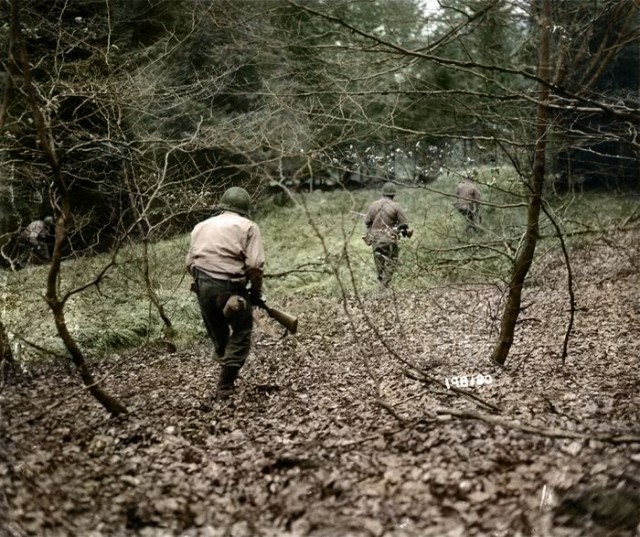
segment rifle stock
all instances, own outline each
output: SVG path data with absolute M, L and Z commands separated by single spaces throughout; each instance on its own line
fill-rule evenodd
M 297 332 L 298 318 L 287 313 L 272 307 L 267 306 L 267 305 L 264 301 L 260 301 L 258 306 L 265 310 L 268 315 L 287 329 L 291 334 L 295 334 Z

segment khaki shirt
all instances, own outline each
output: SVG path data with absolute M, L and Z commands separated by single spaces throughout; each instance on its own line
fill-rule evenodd
M 389 197 L 384 196 L 373 202 L 369 207 L 365 217 L 365 224 L 369 238 L 374 242 L 380 242 L 385 243 L 397 241 L 399 236 L 396 227 L 403 224 L 408 225 L 408 219 L 399 204 Z
M 223 280 L 235 280 L 249 277 L 253 280 L 254 275 L 262 276 L 265 258 L 259 227 L 251 220 L 234 212 L 226 211 L 218 215 L 210 218 L 196 225 L 191 234 L 191 244 L 185 260 L 187 269 L 191 272 L 194 267 L 201 270 L 213 278 Z
M 25 229 L 24 234 L 25 238 L 33 242 L 37 242 L 38 240 L 43 239 L 47 236 L 49 230 L 45 222 L 41 220 L 31 222 Z
M 480 192 L 477 186 L 471 181 L 466 180 L 458 184 L 455 195 L 456 199 L 453 206 L 460 210 L 469 210 L 476 211 L 478 208 L 478 203 L 480 200 Z

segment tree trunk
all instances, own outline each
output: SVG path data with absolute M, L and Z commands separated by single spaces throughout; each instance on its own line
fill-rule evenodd
M 118 401 L 103 390 L 90 371 L 87 365 L 83 355 L 76 342 L 68 330 L 64 316 L 63 305 L 55 296 L 50 300 L 49 293 L 47 295 L 47 301 L 53 313 L 56 326 L 59 335 L 71 356 L 73 362 L 77 369 L 84 384 L 93 397 L 114 417 L 127 412 L 127 409 Z
M 69 353 L 85 385 L 98 402 L 114 417 L 127 412 L 125 407 L 102 390 L 88 368 L 83 355 L 67 328 L 64 315 L 65 298 L 59 298 L 58 285 L 62 255 L 62 247 L 66 239 L 66 223 L 71 220 L 71 208 L 68 188 L 60 166 L 53 139 L 51 129 L 38 105 L 38 101 L 31 74 L 26 46 L 22 37 L 19 15 L 18 0 L 11 0 L 11 19 L 12 61 L 21 66 L 24 82 L 24 89 L 35 122 L 37 139 L 49 165 L 59 202 L 60 217 L 56 220 L 55 241 L 47 281 L 45 299 L 53 315 L 58 333 Z M 12 58 L 17 53 L 20 57 Z
M 539 101 L 536 120 L 536 139 L 532 175 L 529 185 L 530 191 L 528 203 L 527 224 L 523 242 L 515 260 L 510 282 L 506 305 L 503 313 L 499 338 L 491 357 L 494 362 L 501 365 L 505 363 L 513 342 L 516 323 L 520 312 L 522 293 L 524 282 L 532 263 L 539 234 L 539 219 L 542 202 L 542 195 L 545 173 L 545 157 L 548 122 L 547 117 L 547 105 L 549 97 L 549 86 L 543 82 L 550 80 L 550 45 L 551 0 L 541 0 L 540 28 L 541 34 L 539 48 L 538 75 L 540 79 L 538 95 Z

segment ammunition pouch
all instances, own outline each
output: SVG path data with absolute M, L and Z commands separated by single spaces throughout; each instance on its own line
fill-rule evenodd
M 237 316 L 249 307 L 247 298 L 240 295 L 229 292 L 224 292 L 217 295 L 215 302 L 217 307 L 222 310 L 224 316 L 227 321 L 232 321 Z
M 222 309 L 224 317 L 229 321 L 233 321 L 238 315 L 247 310 L 249 306 L 248 300 L 246 298 L 239 295 L 230 295 L 226 301 Z

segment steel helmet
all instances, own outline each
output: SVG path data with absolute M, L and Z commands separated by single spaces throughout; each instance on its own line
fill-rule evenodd
M 218 206 L 219 209 L 231 211 L 247 216 L 249 215 L 251 208 L 251 201 L 250 196 L 244 188 L 238 187 L 231 187 L 225 191 L 220 199 Z
M 396 191 L 396 186 L 394 183 L 390 182 L 386 182 L 383 186 L 382 191 L 383 195 L 388 196 L 395 196 L 397 189 Z

